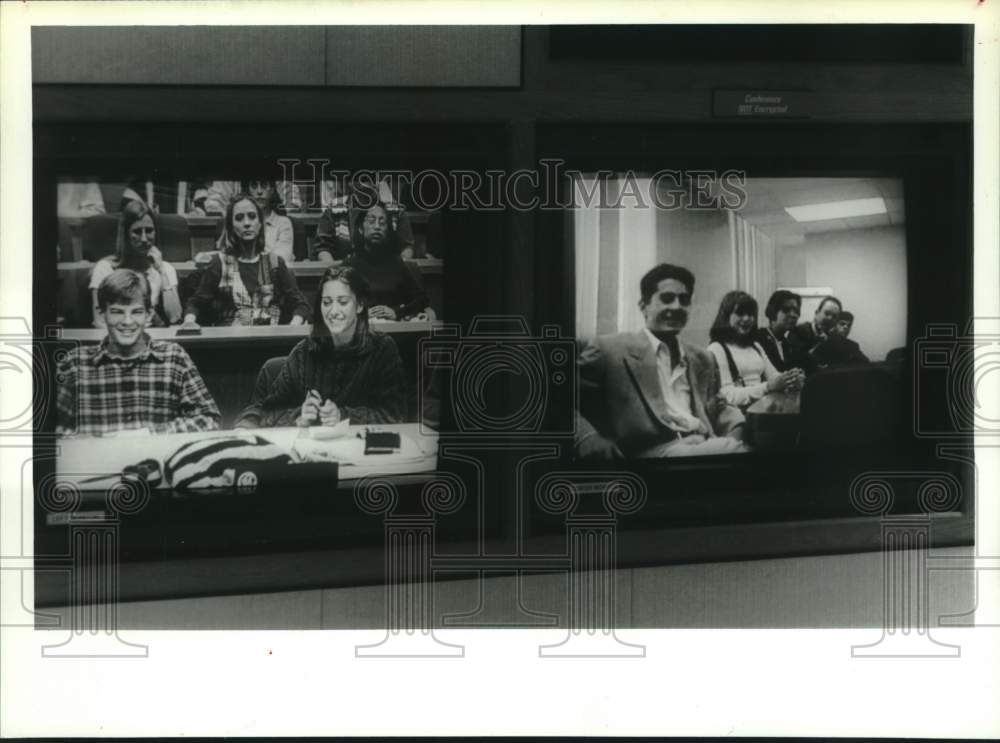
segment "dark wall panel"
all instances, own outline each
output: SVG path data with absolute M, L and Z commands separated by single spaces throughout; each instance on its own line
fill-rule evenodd
M 853 64 L 963 64 L 973 34 L 971 25 L 921 24 L 906 25 L 896 24 L 839 25 L 805 24 L 773 25 L 594 25 L 553 26 L 550 32 L 550 59 L 583 61 L 650 60 L 665 62 L 753 62 Z
M 35 27 L 32 33 L 33 82 L 37 84 L 115 84 L 222 85 L 395 87 L 519 87 L 521 80 L 521 28 L 514 26 L 488 27 L 477 26 L 287 27 Z
M 34 83 L 65 83 L 215 85 L 324 85 L 325 48 L 324 29 L 320 27 L 123 27 L 36 27 L 32 29 L 32 70 Z
M 521 29 L 515 26 L 388 26 L 384 27 L 345 27 L 327 28 L 327 84 L 337 86 L 448 87 L 518 87 L 521 79 Z

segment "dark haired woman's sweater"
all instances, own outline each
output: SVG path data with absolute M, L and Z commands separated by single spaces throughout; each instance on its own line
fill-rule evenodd
M 361 340 L 343 348 L 335 348 L 329 340 L 318 341 L 311 337 L 300 341 L 289 354 L 268 395 L 259 403 L 248 406 L 240 416 L 240 425 L 270 427 L 295 425 L 308 391 L 316 389 L 324 401 L 330 399 L 339 407 L 342 419 L 349 419 L 352 424 L 377 424 L 402 422 L 406 414 L 406 384 L 401 360 L 394 340 L 389 336 L 369 331 Z
M 362 251 L 352 255 L 348 262 L 364 276 L 369 285 L 369 306 L 386 305 L 395 311 L 397 321 L 422 312 L 429 304 L 419 272 L 407 265 L 399 255 L 375 255 Z

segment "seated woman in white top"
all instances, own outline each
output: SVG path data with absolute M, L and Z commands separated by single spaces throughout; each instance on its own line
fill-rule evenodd
M 265 247 L 270 252 L 281 257 L 288 264 L 295 262 L 295 257 L 293 249 L 294 237 L 293 225 L 289 217 L 277 213 L 276 207 L 282 203 L 276 182 L 268 180 L 249 180 L 247 192 L 256 201 L 264 216 Z
M 715 321 L 710 331 L 711 342 L 708 348 L 715 358 L 720 372 L 720 393 L 728 403 L 744 409 L 770 392 L 793 391 L 801 386 L 803 374 L 800 369 L 795 368 L 779 373 L 770 362 L 761 346 L 753 340 L 757 327 L 758 304 L 753 297 L 742 291 L 731 291 L 724 296 Z
M 78 181 L 60 178 L 57 183 L 57 216 L 73 218 L 86 217 L 105 213 L 105 206 L 99 184 L 95 181 Z
M 154 311 L 151 324 L 161 326 L 180 322 L 182 318 L 182 308 L 178 292 L 178 278 L 175 268 L 164 259 L 156 244 L 157 233 L 155 215 L 143 201 L 130 201 L 123 206 L 119 220 L 115 254 L 98 260 L 92 272 L 90 283 L 95 327 L 104 327 L 103 313 L 99 312 L 97 296 L 100 283 L 118 268 L 131 269 L 144 275 L 149 283 L 151 304 Z

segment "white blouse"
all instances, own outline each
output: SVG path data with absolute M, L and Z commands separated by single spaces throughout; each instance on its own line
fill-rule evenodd
M 726 344 L 742 379 L 744 386 L 740 386 L 732 377 L 726 355 L 720 343 L 714 341 L 707 347 L 716 359 L 720 373 L 721 393 L 728 403 L 740 407 L 746 407 L 763 397 L 767 392 L 767 382 L 779 376 L 779 372 L 771 364 L 761 346 L 756 343 L 746 347 L 733 344 Z
M 158 271 L 151 265 L 145 273 L 150 288 L 151 304 L 155 310 L 159 302 L 163 292 L 178 288 L 178 277 L 174 266 L 164 260 L 162 272 Z M 106 257 L 99 260 L 93 268 L 89 285 L 90 290 L 97 290 L 103 280 L 109 276 L 117 266 L 117 261 L 112 257 Z M 165 307 L 165 319 L 168 324 L 180 320 L 169 316 L 170 309 Z M 97 327 L 103 327 L 103 321 L 95 315 L 95 322 Z

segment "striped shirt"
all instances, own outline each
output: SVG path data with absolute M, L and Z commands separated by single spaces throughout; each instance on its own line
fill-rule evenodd
M 189 432 L 218 429 L 221 414 L 196 367 L 182 347 L 172 342 L 152 340 L 144 333 L 145 349 L 139 356 L 124 358 L 110 352 L 106 337 L 99 345 L 77 347 L 58 363 L 57 431 L 62 434 L 102 434 L 122 430 L 147 428 L 156 433 Z

